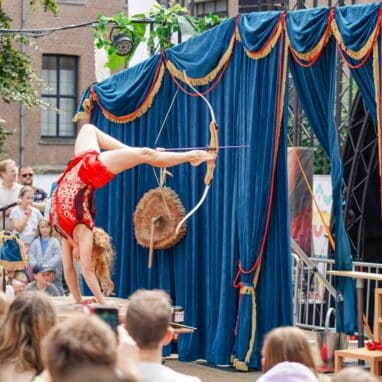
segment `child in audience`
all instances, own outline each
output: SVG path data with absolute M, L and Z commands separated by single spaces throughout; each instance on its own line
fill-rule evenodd
M 37 230 L 39 221 L 43 218 L 42 215 L 38 209 L 32 206 L 34 198 L 34 193 L 32 187 L 28 186 L 24 186 L 20 191 L 19 198 L 20 204 L 12 209 L 10 213 L 10 218 L 12 222 L 16 232 L 19 233 L 20 238 L 23 242 L 26 248 L 26 252 L 29 253 L 29 249 L 32 242 L 37 234 Z
M 41 357 L 41 349 L 40 344 L 42 339 L 46 334 L 56 323 L 56 314 L 48 296 L 40 292 L 23 292 L 15 298 L 9 307 L 8 313 L 5 320 L 0 328 L 0 381 L 30 382 L 34 376 L 41 372 L 43 368 Z
M 264 374 L 260 377 L 259 382 L 294 381 L 301 381 L 312 382 L 317 381 L 317 374 L 310 346 L 305 333 L 301 330 L 295 327 L 280 327 L 272 330 L 266 335 L 262 349 L 262 370 Z
M 358 367 L 349 367 L 342 369 L 340 372 L 333 376 L 332 381 L 333 382 L 378 382 L 379 380 L 378 378 L 373 375 L 369 372 Z
M 53 229 L 48 220 L 44 218 L 40 220 L 38 227 L 38 235 L 31 245 L 29 255 L 29 262 L 32 268 L 37 265 L 44 268 L 54 268 L 55 272 L 50 272 L 55 275 L 54 279 L 49 281 L 54 283 L 61 295 L 63 295 L 62 274 L 62 264 L 60 244 L 56 238 L 52 236 Z

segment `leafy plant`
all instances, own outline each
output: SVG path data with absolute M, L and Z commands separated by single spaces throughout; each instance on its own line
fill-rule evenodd
M 99 14 L 96 25 L 94 26 L 93 33 L 95 40 L 96 47 L 99 49 L 105 49 L 108 55 L 108 60 L 107 65 L 112 71 L 122 66 L 126 66 L 133 55 L 137 47 L 142 40 L 144 36 L 146 28 L 146 23 L 137 23 L 128 18 L 124 13 L 120 13 L 111 17 L 106 17 L 101 14 Z M 113 46 L 112 37 L 113 32 L 118 33 L 123 33 L 131 39 L 133 43 L 133 48 L 127 56 L 119 56 L 115 47 Z M 113 30 L 108 30 L 107 25 L 111 23 L 114 23 Z M 145 15 L 136 15 L 132 18 L 139 18 Z
M 145 14 L 134 15 L 130 18 L 123 13 L 118 14 L 112 17 L 106 17 L 100 14 L 93 30 L 93 35 L 95 39 L 96 47 L 100 49 L 104 48 L 108 55 L 108 60 L 107 65 L 110 69 L 115 70 L 121 67 L 126 67 L 140 42 L 145 40 L 145 32 L 148 24 L 150 24 L 150 31 L 147 40 L 147 46 L 151 55 L 172 47 L 174 44 L 171 38 L 174 33 L 178 33 L 180 29 L 180 20 L 185 19 L 192 27 L 196 34 L 202 33 L 208 29 L 221 23 L 225 19 L 213 14 L 197 19 L 187 14 L 187 8 L 182 7 L 178 4 L 173 4 L 170 8 L 166 8 L 155 2 L 150 10 Z M 132 39 L 134 46 L 132 51 L 126 56 L 118 56 L 112 42 L 112 28 L 124 33 Z M 147 23 L 138 20 L 143 20 L 150 19 Z M 107 26 L 114 23 L 113 27 Z

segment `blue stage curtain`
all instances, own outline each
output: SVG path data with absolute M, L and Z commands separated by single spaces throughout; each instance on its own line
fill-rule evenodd
M 119 175 L 105 188 L 97 192 L 97 225 L 101 225 L 111 234 L 117 255 L 113 274 L 117 295 L 125 297 L 138 288 L 163 288 L 171 293 L 175 304 L 185 307 L 185 323 L 199 328 L 194 334 L 180 337 L 178 345 L 180 360 L 204 359 L 213 364 L 229 364 L 235 341 L 235 327 L 238 310 L 238 291 L 232 285 L 240 258 L 244 268 L 250 267 L 256 260 L 263 235 L 269 199 L 276 128 L 275 124 L 280 52 L 278 43 L 269 55 L 260 60 L 252 60 L 245 54 L 241 43 L 237 43 L 227 69 L 221 81 L 208 96 L 217 114 L 220 145 L 250 144 L 250 148 L 238 150 L 223 150 L 219 152 L 214 182 L 204 204 L 187 223 L 187 235 L 183 241 L 169 250 L 155 251 L 152 270 L 147 269 L 148 251 L 137 244 L 132 223 L 132 216 L 136 205 L 144 193 L 157 185 L 151 167 L 143 165 Z M 248 366 L 260 368 L 262 336 L 273 327 L 292 324 L 292 307 L 286 167 L 286 122 L 281 128 L 271 217 L 257 292 L 257 320 L 256 343 Z M 159 91 L 150 109 L 138 119 L 126 124 L 114 123 L 107 119 L 97 104 L 93 104 L 92 123 L 129 145 L 151 147 L 169 108 L 170 113 L 157 147 L 184 147 L 208 145 L 210 116 L 206 104 L 198 97 L 192 97 L 178 91 L 167 70 Z M 228 37 L 221 41 L 216 38 L 215 45 L 222 44 L 211 51 L 210 40 L 198 37 L 197 51 L 209 51 L 208 62 L 201 63 L 197 73 L 187 55 L 187 51 L 196 49 L 192 39 L 179 48 L 166 52 L 168 60 L 176 63 L 178 70 L 186 70 L 188 75 L 205 76 L 212 70 L 209 61 L 217 63 L 227 48 Z M 187 164 L 170 169 L 175 178 L 168 178 L 167 185 L 175 189 L 188 211 L 196 204 L 203 192 L 204 165 L 194 168 Z M 238 333 L 246 333 L 252 326 L 253 305 L 241 306 L 239 314 Z M 116 82 L 113 77 L 94 87 L 99 99 L 104 99 Z M 249 346 L 247 337 L 239 336 L 235 346 L 237 358 L 243 360 Z M 235 20 L 231 19 L 214 30 L 214 35 L 219 36 L 229 30 L 233 33 Z M 136 71 L 127 70 L 124 74 L 125 83 L 131 83 Z M 124 105 L 122 94 L 112 107 L 116 110 Z M 241 281 L 251 283 L 254 274 L 243 277 Z M 198 87 L 202 91 L 208 89 L 210 85 Z M 170 105 L 176 93 L 174 105 L 170 110 Z M 140 90 L 147 94 L 148 88 Z
M 289 63 L 297 93 L 310 124 L 320 143 L 331 160 L 331 173 L 333 192 L 333 216 L 335 220 L 335 268 L 342 270 L 352 270 L 352 258 L 349 243 L 343 222 L 342 199 L 342 182 L 343 170 L 333 112 L 334 108 L 335 86 L 336 54 L 335 40 L 331 38 L 317 61 L 311 67 L 303 67 L 291 56 Z M 300 28 L 300 23 L 304 23 L 307 17 L 317 18 L 320 23 L 327 24 L 327 17 L 323 17 L 314 10 L 308 10 L 304 12 L 293 12 L 288 14 L 287 19 L 288 36 L 290 37 L 292 48 L 301 53 L 306 53 L 312 50 L 317 42 L 314 37 L 317 27 L 311 28 Z M 347 278 L 340 278 L 336 286 L 338 300 L 340 304 L 337 313 L 336 327 L 338 331 L 343 331 L 347 333 L 353 333 L 356 326 L 356 318 L 354 288 L 354 280 Z M 310 41 L 312 44 L 301 44 L 300 41 Z
M 342 52 L 347 62 L 354 66 L 359 65 L 363 60 L 365 55 L 360 52 L 362 48 L 366 47 L 372 49 L 370 38 L 378 27 L 378 17 L 379 11 L 382 5 L 378 2 L 373 4 L 365 4 L 354 6 L 339 7 L 335 14 L 335 19 L 342 42 L 345 47 L 355 52 L 359 52 L 359 59 L 356 59 L 353 54 L 349 55 L 345 52 Z M 375 94 L 375 89 L 373 71 L 373 55 L 372 53 L 365 63 L 365 64 L 356 69 L 350 67 L 351 73 L 355 80 L 376 127 L 377 125 L 377 110 Z

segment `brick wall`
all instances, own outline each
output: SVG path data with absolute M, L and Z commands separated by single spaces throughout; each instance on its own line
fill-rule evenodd
M 86 27 L 56 32 L 44 37 L 30 40 L 37 45 L 37 49 L 27 47 L 27 53 L 31 56 L 32 65 L 37 75 L 41 78 L 42 62 L 42 54 L 74 55 L 79 57 L 78 76 L 77 88 L 79 100 L 82 92 L 86 89 L 88 85 L 95 81 L 94 68 L 94 56 L 92 32 L 92 27 Z M 99 11 L 108 16 L 127 10 L 124 6 L 125 0 L 84 0 L 82 4 L 78 4 L 58 2 L 60 10 L 58 17 L 42 12 L 37 13 L 32 11 L 29 6 L 26 13 L 26 21 L 23 28 L 44 28 L 59 27 L 72 24 L 79 24 L 96 19 Z M 40 141 L 40 110 L 32 112 L 25 110 L 25 139 L 24 162 L 32 164 L 36 169 L 44 170 L 49 169 L 62 169 L 73 154 L 73 141 L 64 143 L 48 144 Z M 15 134 L 7 139 L 5 147 L 6 155 L 20 162 L 20 105 L 15 103 L 8 105 L 0 100 L 0 114 L 7 122 L 5 127 L 15 130 Z M 9 16 L 13 18 L 12 29 L 21 28 L 21 1 L 3 0 L 3 6 Z M 24 1 L 29 4 L 29 0 Z

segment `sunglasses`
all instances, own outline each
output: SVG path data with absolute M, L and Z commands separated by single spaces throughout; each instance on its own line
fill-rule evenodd
M 24 173 L 26 174 L 21 174 L 21 177 L 25 178 L 26 177 L 33 177 L 34 174 L 32 173 Z

